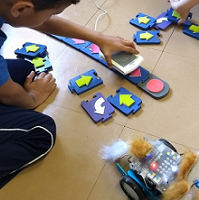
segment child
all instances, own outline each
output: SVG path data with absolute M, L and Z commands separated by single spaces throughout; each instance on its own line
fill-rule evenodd
M 178 24 L 182 24 L 186 19 L 191 9 L 192 8 L 198 4 L 199 2 L 199 0 L 170 0 L 171 7 L 175 10 L 180 14 L 181 18 L 178 22 Z
M 36 161 L 48 153 L 52 148 L 55 141 L 56 127 L 52 118 L 43 114 L 32 110 L 44 102 L 56 87 L 55 79 L 48 73 L 42 73 L 33 80 L 35 74 L 33 65 L 27 61 L 23 60 L 6 60 L 0 55 L 0 188 L 2 187 L 25 167 Z M 89 41 L 98 45 L 105 56 L 107 62 L 111 67 L 111 55 L 116 51 L 124 51 L 132 53 L 138 53 L 133 42 L 125 40 L 119 37 L 104 35 L 95 31 L 61 18 L 55 15 L 59 13 L 72 4 L 76 4 L 80 0 L 0 0 L 0 28 L 4 21 L 15 27 L 27 27 L 39 31 L 67 37 L 77 38 Z M 6 39 L 6 35 L 0 30 L 0 48 Z

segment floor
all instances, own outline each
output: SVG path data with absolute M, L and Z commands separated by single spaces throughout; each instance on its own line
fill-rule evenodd
M 36 110 L 52 116 L 57 123 L 57 142 L 52 151 L 43 159 L 24 170 L 3 188 L 0 192 L 0 200 L 7 200 L 79 200 L 127 200 L 119 185 L 119 181 L 121 177 L 114 164 L 110 164 L 101 159 L 99 153 L 102 145 L 107 145 L 119 138 L 130 141 L 133 135 L 140 134 L 150 139 L 164 138 L 169 141 L 182 153 L 188 148 L 195 150 L 199 150 L 199 125 L 198 121 L 199 117 L 197 102 L 199 102 L 198 82 L 199 78 L 199 41 L 182 33 L 182 27 L 173 25 L 161 33 L 161 44 L 151 45 L 136 45 L 144 59 L 141 66 L 168 83 L 171 87 L 168 95 L 162 99 L 156 100 L 140 89 L 94 60 L 78 51 L 46 35 L 23 28 L 14 29 L 8 25 L 4 25 L 3 29 L 9 37 L 2 50 L 2 54 L 7 58 L 15 58 L 14 50 L 21 47 L 26 42 L 33 42 L 47 45 L 50 60 L 53 65 L 52 73 L 57 81 L 57 90 L 40 106 Z M 98 0 L 97 3 L 107 10 L 108 15 L 101 19 L 98 25 L 97 30 L 106 34 L 118 35 L 132 41 L 132 36 L 139 29 L 129 24 L 129 20 L 134 17 L 140 12 L 156 17 L 171 7 L 167 1 L 152 0 L 148 1 L 116 0 Z M 100 122 L 95 124 L 82 108 L 80 104 L 84 100 L 91 100 L 95 93 L 100 92 L 106 97 L 114 94 L 121 85 L 142 99 L 142 107 L 136 114 L 127 116 L 116 110 L 111 119 L 104 123 Z M 93 29 L 96 20 L 100 12 L 92 0 L 83 0 L 76 6 L 72 6 L 64 11 L 61 16 Z M 91 69 L 95 69 L 103 80 L 103 84 L 81 95 L 72 94 L 68 88 L 69 80 Z M 193 10 L 192 21 L 199 22 L 199 8 L 197 5 Z M 192 174 L 191 181 L 195 178 L 199 178 L 196 169 Z

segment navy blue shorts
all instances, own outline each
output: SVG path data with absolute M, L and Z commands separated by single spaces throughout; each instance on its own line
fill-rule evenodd
M 41 113 L 31 110 L 23 109 L 18 107 L 5 105 L 0 103 L 0 189 L 7 183 L 15 176 L 24 168 L 35 162 L 47 154 L 52 148 L 55 142 L 56 131 L 56 127 L 53 119 L 50 117 Z M 34 71 L 34 67 L 30 62 L 23 60 L 15 59 L 17 60 L 7 60 L 9 72 L 12 79 L 16 82 L 23 86 L 25 80 L 27 75 L 32 71 Z

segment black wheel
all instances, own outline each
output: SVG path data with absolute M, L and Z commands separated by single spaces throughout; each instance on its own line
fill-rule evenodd
M 132 200 L 141 200 L 145 199 L 145 196 L 143 191 L 139 184 L 130 177 L 126 175 L 125 176 L 124 175 L 120 181 L 120 185 L 124 193 Z
M 177 153 L 177 150 L 176 149 L 171 143 L 164 139 L 160 139 L 158 140 L 164 143 L 164 144 L 175 152 Z

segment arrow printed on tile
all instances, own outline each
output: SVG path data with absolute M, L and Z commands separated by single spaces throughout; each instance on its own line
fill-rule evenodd
M 176 11 L 174 10 L 172 14 L 172 16 L 178 19 L 182 18 L 181 17 L 180 14 Z
M 139 24 L 143 23 L 146 24 L 151 21 L 150 20 L 147 16 L 143 17 L 139 17 L 138 20 Z
M 30 45 L 25 47 L 27 53 L 28 52 L 35 52 L 39 50 L 40 48 L 38 46 L 34 45 Z
M 157 25 L 158 24 L 163 23 L 163 21 L 168 21 L 167 17 L 162 17 L 156 20 Z
M 38 68 L 45 65 L 44 64 L 45 59 L 41 57 L 37 57 L 33 59 L 32 62 L 36 68 Z
M 154 35 L 149 33 L 150 32 L 144 32 L 146 33 L 141 33 L 140 35 L 140 39 L 149 40 L 154 37 Z
M 74 42 L 74 44 L 84 44 L 85 42 L 85 41 L 80 39 L 72 38 L 72 39 Z
M 95 110 L 94 112 L 98 114 L 102 114 L 103 115 L 105 110 L 105 106 L 102 106 L 102 105 L 105 101 L 102 97 L 100 98 L 96 101 L 94 106 Z
M 130 97 L 133 95 L 127 94 L 121 94 L 123 95 L 119 95 L 119 97 L 120 105 L 124 104 L 125 105 L 128 107 L 130 107 L 135 101 Z
M 190 31 L 193 31 L 193 33 L 199 33 L 199 26 L 193 25 L 192 24 L 189 28 Z
M 92 77 L 91 76 L 87 76 L 81 75 L 81 78 L 75 81 L 78 86 L 79 87 L 83 87 L 81 86 L 87 85 L 87 87 L 90 83 L 92 79 Z
M 100 48 L 95 44 L 92 44 L 90 47 L 91 52 L 92 50 L 92 54 L 96 54 L 100 52 Z

